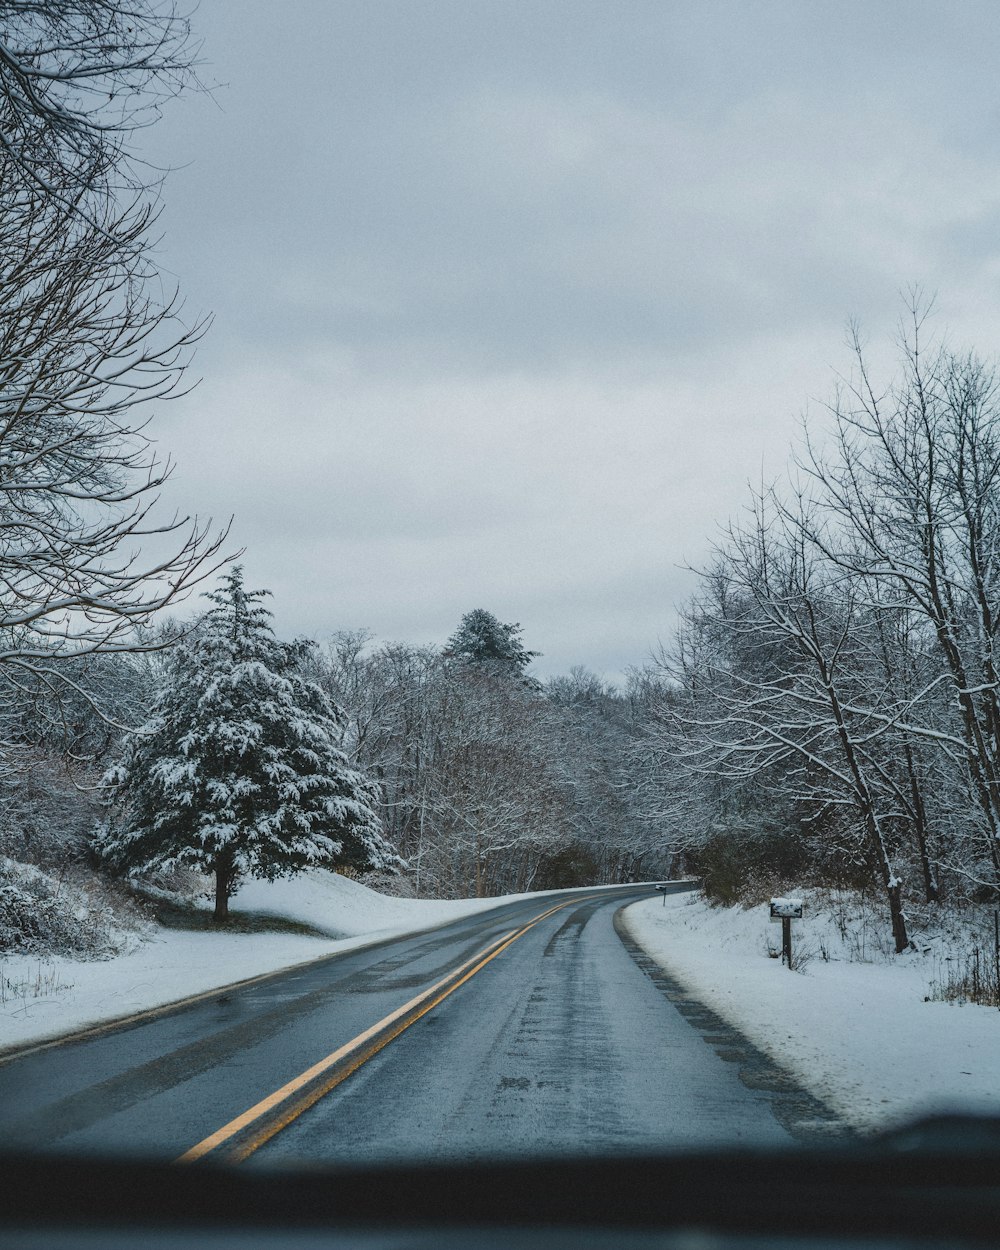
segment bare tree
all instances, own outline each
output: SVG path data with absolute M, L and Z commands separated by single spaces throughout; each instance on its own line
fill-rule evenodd
M 185 328 L 179 321 L 176 299 L 160 304 L 151 297 L 144 256 L 147 213 L 105 208 L 100 221 L 52 208 L 44 193 L 7 179 L 10 159 L 0 157 L 0 696 L 7 708 L 28 684 L 36 694 L 39 682 L 58 688 L 60 663 L 93 653 L 136 649 L 151 618 L 215 569 L 225 533 L 213 535 L 195 519 L 162 513 L 158 499 L 172 467 L 156 453 L 142 406 L 182 393 L 189 354 L 203 327 Z
M 409 882 L 416 892 L 441 895 L 492 894 L 531 888 L 543 866 L 589 833 L 580 819 L 570 774 L 580 777 L 587 767 L 559 759 L 569 721 L 560 707 L 522 679 L 520 672 L 453 658 L 434 649 L 387 644 L 365 650 L 368 636 L 358 632 L 336 635 L 325 663 L 327 689 L 347 709 L 347 740 L 354 760 L 381 784 L 383 824 L 409 865 Z
M 134 194 L 159 179 L 143 169 L 128 144 L 136 131 L 155 121 L 163 102 L 194 82 L 194 58 L 188 18 L 171 1 L 139 0 L 0 0 L 0 149 L 6 157 L 5 179 L 17 180 L 61 207 L 89 211 L 124 188 Z
M 591 881 L 625 881 L 637 879 L 643 871 L 657 872 L 669 857 L 660 828 L 644 821 L 639 792 L 646 773 L 639 753 L 633 750 L 638 736 L 638 721 L 647 709 L 636 701 L 634 681 L 628 696 L 583 667 L 576 666 L 565 676 L 549 680 L 543 687 L 549 707 L 545 731 L 550 767 L 560 787 L 567 844 L 558 852 L 562 858 L 578 852 L 583 870 L 589 869 Z
M 957 754 L 967 771 L 980 815 L 972 831 L 978 835 L 979 858 L 967 853 L 965 871 L 1000 886 L 1000 665 L 996 656 L 1000 623 L 1000 380 L 994 367 L 969 353 L 959 354 L 942 348 L 926 353 L 921 339 L 927 312 L 916 299 L 911 303 L 909 329 L 903 340 L 902 376 L 885 389 L 875 387 L 859 335 L 855 334 L 856 377 L 833 404 L 834 436 L 832 448 L 822 449 L 808 443 L 801 464 L 817 485 L 826 514 L 837 522 L 824 534 L 814 530 L 810 536 L 837 567 L 879 588 L 878 597 L 907 607 L 924 621 L 958 714 L 955 725 L 910 724 L 910 730 Z
M 661 658 L 667 684 L 654 704 L 645 738 L 651 782 L 644 800 L 653 813 L 694 829 L 679 840 L 700 855 L 718 830 L 748 858 L 768 800 L 786 822 L 797 811 L 812 869 L 822 876 L 829 854 L 872 875 L 886 897 L 897 949 L 907 941 L 904 899 L 920 884 L 925 901 L 935 902 L 945 887 L 1000 888 L 1000 418 L 1000 379 L 994 366 L 970 354 L 922 347 L 925 311 L 912 301 L 900 376 L 882 390 L 874 384 L 858 334 L 853 338 L 857 370 L 833 401 L 831 437 L 807 435 L 790 489 L 758 491 L 747 522 L 731 528 L 699 595 L 687 608 L 677 644 Z
M 158 115 L 160 104 L 194 79 L 188 23 L 172 3 L 141 0 L 0 0 L 0 759 L 9 764 L 23 741 L 19 710 L 46 695 L 101 702 L 78 680 L 85 657 L 162 645 L 168 638 L 147 632 L 152 618 L 218 567 L 223 537 L 195 519 L 163 512 L 159 495 L 172 470 L 147 433 L 152 404 L 183 393 L 190 354 L 205 326 L 183 324 L 177 294 L 163 296 L 150 257 L 150 230 L 155 214 L 147 195 L 154 181 L 141 172 L 129 139 Z
M 711 699 L 702 696 L 691 711 L 679 706 L 676 715 L 695 734 L 686 761 L 698 772 L 745 779 L 772 770 L 782 770 L 782 782 L 817 809 L 839 805 L 850 810 L 859 853 L 871 863 L 886 898 L 897 952 L 909 945 L 902 902 L 903 883 L 884 818 L 879 745 L 898 707 L 891 683 L 874 690 L 867 633 L 857 588 L 811 544 L 808 534 L 818 527 L 803 499 L 798 514 L 773 503 L 773 495 L 757 498 L 750 525 L 730 530 L 727 543 L 720 548 L 711 583 L 726 596 L 717 606 L 716 618 L 729 643 L 706 674 L 711 682 Z M 872 717 L 872 706 L 886 714 Z

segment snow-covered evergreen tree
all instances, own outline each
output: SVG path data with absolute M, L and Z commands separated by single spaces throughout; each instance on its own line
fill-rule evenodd
M 521 626 L 516 623 L 502 623 L 491 613 L 483 609 L 476 609 L 463 616 L 455 633 L 447 642 L 445 652 L 446 656 L 485 667 L 496 675 L 521 677 L 529 664 L 539 653 L 525 649 L 520 640 Z
M 172 651 L 151 721 L 127 740 L 122 760 L 105 778 L 121 810 L 101 836 L 100 851 L 108 862 L 133 873 L 190 864 L 215 875 L 216 921 L 227 918 L 229 897 L 243 876 L 273 880 L 312 866 L 386 868 L 399 861 L 382 835 L 376 815 L 377 791 L 371 782 L 350 767 L 340 747 L 342 715 L 318 685 L 302 677 L 299 663 L 312 644 L 306 641 L 286 643 L 275 638 L 261 600 L 266 591 L 246 591 L 241 568 L 235 566 L 219 589 L 207 595 L 214 605 L 188 639 Z

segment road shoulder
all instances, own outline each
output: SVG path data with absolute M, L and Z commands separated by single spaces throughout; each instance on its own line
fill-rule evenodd
M 637 903 L 623 918 L 631 937 L 679 987 L 728 1023 L 862 1134 L 890 1129 L 924 1116 L 945 1113 L 1000 1114 L 1000 1085 L 997 1081 L 996 1055 L 1000 1040 L 1000 1012 L 990 1007 L 933 1001 L 928 987 L 934 964 L 918 952 L 863 961 L 838 955 L 831 941 L 824 941 L 830 957 L 817 956 L 795 973 L 767 954 L 775 941 L 766 906 L 749 908 L 715 907 L 702 898 Z M 818 913 L 802 923 L 798 947 L 807 953 L 824 935 L 824 918 Z
M 734 1024 L 709 1006 L 667 967 L 661 954 L 642 942 L 642 933 L 630 918 L 630 912 L 649 903 L 624 905 L 614 915 L 615 930 L 626 949 L 638 966 L 723 1060 L 736 1064 L 740 1081 L 749 1089 L 768 1092 L 773 1095 L 772 1107 L 776 1118 L 796 1141 L 811 1145 L 840 1142 L 855 1135 L 854 1127 L 824 1100 L 808 1090 L 796 1076 L 753 1042 Z

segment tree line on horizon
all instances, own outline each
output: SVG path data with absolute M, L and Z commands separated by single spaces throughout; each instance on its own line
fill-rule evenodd
M 466 614 L 443 647 L 375 642 L 365 630 L 335 633 L 325 647 L 304 638 L 286 644 L 274 637 L 262 591 L 248 591 L 237 565 L 208 596 L 214 606 L 189 624 L 186 638 L 159 652 L 136 657 L 104 657 L 93 671 L 115 667 L 114 702 L 151 713 L 135 730 L 103 738 L 101 716 L 86 714 L 70 753 L 86 757 L 88 734 L 102 739 L 91 768 L 105 812 L 92 808 L 96 828 L 86 845 L 107 869 L 150 879 L 188 865 L 214 878 L 217 919 L 226 919 L 229 896 L 247 875 L 272 879 L 313 866 L 336 868 L 398 893 L 422 897 L 465 897 L 632 880 L 662 871 L 671 852 L 646 829 L 629 772 L 638 704 L 582 668 L 544 683 L 531 677 L 519 629 L 478 608 Z

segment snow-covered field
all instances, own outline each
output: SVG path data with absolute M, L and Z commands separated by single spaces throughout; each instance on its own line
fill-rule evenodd
M 0 956 L 0 1049 L 33 1042 L 151 1008 L 395 934 L 422 930 L 498 904 L 506 899 L 431 901 L 387 897 L 339 875 L 320 870 L 276 882 L 248 881 L 232 902 L 235 910 L 268 913 L 309 924 L 330 934 L 329 938 L 289 934 L 190 932 L 156 927 L 128 953 L 100 961 L 80 961 L 62 957 Z
M 800 972 L 791 972 L 768 953 L 768 946 L 780 945 L 780 925 L 770 923 L 766 906 L 747 909 L 712 907 L 697 895 L 669 895 L 665 905 L 658 899 L 633 904 L 623 916 L 633 939 L 694 994 L 797 1076 L 803 1084 L 860 1129 L 884 1127 L 918 1114 L 947 1109 L 1000 1113 L 1000 1012 L 996 1008 L 925 1001 L 938 969 L 932 956 L 914 952 L 871 963 L 849 961 L 830 915 L 813 915 L 793 924 L 793 940 L 815 954 Z

